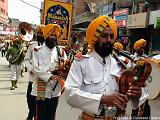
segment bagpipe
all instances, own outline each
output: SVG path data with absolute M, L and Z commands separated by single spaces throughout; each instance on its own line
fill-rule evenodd
M 130 83 L 135 86 L 141 87 L 145 87 L 147 79 L 148 79 L 150 75 L 152 70 L 152 66 L 150 60 L 146 58 L 140 57 L 138 59 L 133 57 L 133 55 L 127 53 L 122 51 L 119 51 L 118 49 L 112 48 L 114 49 L 113 56 L 121 67 L 122 67 L 123 71 L 121 76 L 122 77 L 118 78 L 119 90 L 120 93 L 126 95 L 127 97 L 128 88 L 129 90 L 129 85 Z M 132 110 L 132 116 L 134 113 L 134 115 L 139 117 L 143 117 L 144 111 L 144 106 L 143 109 L 140 105 L 140 109 L 136 110 L 137 111 L 136 114 L 134 110 Z M 124 56 L 125 57 L 131 61 L 131 65 L 129 68 L 120 58 L 119 60 L 118 55 Z M 118 110 L 117 115 L 117 116 L 122 115 L 125 113 L 125 110 L 121 111 L 122 110 Z
M 65 81 L 68 75 L 71 65 L 71 60 L 67 59 L 68 60 L 64 60 L 62 55 L 61 52 L 60 47 L 59 49 L 58 42 L 57 41 L 53 42 L 55 43 L 55 46 L 57 50 L 58 58 L 58 62 L 59 66 L 58 69 L 55 70 L 51 73 L 54 75 L 56 75 L 62 79 L 59 81 L 56 81 L 56 83 L 52 90 L 53 92 L 60 81 L 60 83 L 62 91 L 65 89 L 64 88 Z M 63 53 L 63 50 L 62 51 Z
M 131 83 L 133 85 L 141 87 L 144 87 L 147 79 L 148 79 L 150 75 L 152 70 L 152 66 L 150 60 L 146 58 L 141 57 L 137 59 L 134 58 L 132 54 L 132 57 L 131 54 L 128 54 L 122 51 L 120 51 L 114 48 L 114 51 L 113 56 L 121 67 L 123 68 L 123 72 L 118 82 L 119 82 L 119 87 L 120 93 L 121 93 L 125 95 L 126 95 L 129 88 L 129 83 Z M 131 67 L 127 67 L 125 63 L 120 59 L 119 60 L 118 55 L 124 56 L 124 57 L 128 58 L 131 62 L 132 63 Z

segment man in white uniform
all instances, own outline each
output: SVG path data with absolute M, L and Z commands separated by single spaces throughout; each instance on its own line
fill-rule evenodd
M 57 108 L 59 96 L 61 95 L 61 82 L 62 78 L 52 74 L 55 70 L 59 69 L 59 59 L 54 56 L 56 56 L 55 51 L 54 49 L 56 45 L 55 43 L 59 37 L 61 33 L 61 29 L 59 25 L 55 24 L 47 24 L 43 30 L 43 34 L 45 39 L 45 42 L 43 46 L 37 49 L 34 49 L 33 54 L 33 65 L 32 72 L 36 75 L 37 79 L 33 84 L 32 92 L 31 95 L 36 96 L 36 120 L 55 120 L 56 108 Z M 56 86 L 57 81 L 59 81 L 57 85 Z
M 135 52 L 133 57 L 137 60 L 141 58 L 145 59 L 149 59 L 149 57 L 145 54 L 144 53 L 145 48 L 147 43 L 147 41 L 143 39 L 141 39 L 137 40 L 134 44 L 134 48 Z M 132 116 L 135 117 L 135 118 L 141 116 L 139 117 L 143 117 L 146 118 L 144 117 L 148 118 L 148 120 L 151 118 L 151 107 L 150 107 L 148 99 L 144 102 L 146 103 L 143 103 L 140 107 L 135 110 L 132 110 Z
M 35 115 L 36 109 L 36 103 L 35 96 L 33 96 L 31 95 L 32 87 L 32 83 L 36 80 L 36 76 L 32 73 L 32 59 L 33 55 L 32 51 L 35 49 L 33 48 L 37 49 L 42 46 L 42 45 L 44 42 L 44 38 L 42 30 L 45 26 L 43 25 L 38 25 L 36 29 L 36 32 L 37 36 L 36 41 L 34 41 L 30 42 L 30 45 L 25 56 L 24 61 L 27 68 L 29 72 L 28 80 L 29 82 L 28 81 L 27 96 L 27 102 L 29 111 L 28 116 L 26 120 L 32 120 Z
M 119 87 L 117 82 L 115 78 L 121 76 L 122 70 L 118 65 L 116 60 L 111 56 L 113 43 L 117 36 L 117 27 L 115 21 L 111 18 L 106 17 L 108 16 L 100 16 L 91 22 L 88 27 L 86 33 L 86 38 L 89 44 L 93 51 L 90 55 L 75 59 L 73 62 L 65 84 L 66 99 L 68 103 L 73 107 L 78 108 L 82 110 L 82 118 L 80 119 L 87 120 L 103 120 L 112 119 L 118 111 L 125 110 L 128 102 L 128 96 L 132 101 L 132 107 L 135 109 L 144 102 L 147 96 L 145 92 L 142 88 L 135 86 L 130 85 L 129 89 L 127 93 L 127 96 L 119 93 Z M 134 102 L 133 100 L 134 97 Z

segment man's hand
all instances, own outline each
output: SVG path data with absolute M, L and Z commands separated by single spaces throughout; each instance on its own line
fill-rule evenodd
M 102 96 L 100 104 L 105 104 L 109 107 L 116 107 L 120 110 L 124 110 L 126 108 L 128 100 L 127 96 L 124 95 L 119 93 L 114 93 L 110 95 L 104 95 Z
M 139 99 L 142 93 L 141 88 L 137 86 L 133 86 L 130 82 L 129 87 L 129 89 L 127 93 L 127 96 L 134 99 Z

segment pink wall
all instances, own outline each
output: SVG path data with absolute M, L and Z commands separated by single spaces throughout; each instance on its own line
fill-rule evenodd
M 8 20 L 8 0 L 4 0 L 4 2 L 1 1 L 3 0 L 0 0 L 0 7 L 1 8 L 4 9 L 5 11 L 5 15 L 2 15 L 1 10 L 1 9 L 0 10 L 0 20 L 6 23 Z M 6 13 L 7 13 L 7 14 L 6 15 Z

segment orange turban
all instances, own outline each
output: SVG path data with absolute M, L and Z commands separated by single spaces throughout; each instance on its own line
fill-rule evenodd
M 114 48 L 115 48 L 121 51 L 123 50 L 123 45 L 121 43 L 117 42 L 114 43 Z
M 61 34 L 61 27 L 57 24 L 47 24 L 44 28 L 43 30 L 42 28 L 43 34 L 45 39 L 47 39 L 50 35 L 55 34 L 57 38 L 59 38 Z
M 44 29 L 45 25 L 41 25 L 43 24 L 39 25 L 36 27 L 36 32 L 38 32 L 40 30 Z
M 114 39 L 116 39 L 117 35 L 117 26 L 114 20 L 113 19 L 106 16 L 101 16 L 97 18 L 92 21 L 89 25 L 86 31 L 86 38 L 88 42 L 92 49 L 93 47 L 94 42 L 96 42 L 98 37 L 99 37 L 101 33 L 107 26 L 111 28 L 114 34 Z
M 141 39 L 137 41 L 136 41 L 134 45 L 134 49 L 137 50 L 141 48 L 144 48 L 146 45 L 146 40 L 142 39 Z

